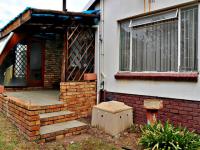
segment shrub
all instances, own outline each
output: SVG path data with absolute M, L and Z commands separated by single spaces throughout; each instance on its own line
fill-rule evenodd
M 200 136 L 196 134 L 193 132 L 191 132 L 185 128 L 179 127 L 175 127 L 171 124 L 168 122 L 166 122 L 163 126 L 159 121 L 158 123 L 152 126 L 151 125 L 147 125 L 142 128 L 141 127 L 142 135 L 142 136 L 139 142 L 145 149 L 154 150 L 198 150 L 200 147 Z

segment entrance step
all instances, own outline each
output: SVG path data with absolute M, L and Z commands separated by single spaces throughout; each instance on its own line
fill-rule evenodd
M 79 121 L 75 120 L 71 121 L 70 121 L 59 123 L 54 124 L 50 125 L 47 125 L 40 128 L 41 141 L 46 142 L 48 142 L 60 139 L 66 137 L 74 135 L 77 135 L 86 132 L 87 130 L 88 125 Z
M 76 119 L 76 117 L 75 113 L 70 111 L 65 110 L 63 111 L 54 112 L 48 113 L 44 113 L 39 115 L 40 117 L 41 126 L 50 125 L 52 124 L 64 122 L 74 120 Z

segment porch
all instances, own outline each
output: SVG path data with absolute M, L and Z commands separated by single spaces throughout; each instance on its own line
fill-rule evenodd
M 10 99 L 17 99 L 21 101 L 21 102 L 30 106 L 48 106 L 60 104 L 63 104 L 63 102 L 59 101 L 59 90 L 32 90 L 30 89 L 29 91 L 25 91 L 21 90 L 17 91 L 7 91 L 6 94 Z
M 44 10 L 28 8 L 1 30 L 0 35 L 0 84 L 1 84 L 7 87 L 38 87 L 58 89 L 60 82 L 73 81 L 83 81 L 84 73 L 94 73 L 95 51 L 95 35 L 94 37 L 95 29 L 92 27 L 97 23 L 99 15 L 96 13 L 99 11 L 92 11 L 93 13 L 86 12 L 84 13 L 67 12 L 48 10 Z
M 95 14 L 64 12 L 48 10 L 43 10 L 28 8 L 1 31 L 0 38 L 0 42 L 7 40 L 8 42 L 3 46 L 2 53 L 0 49 L 0 83 L 6 87 L 6 92 L 0 94 L 0 110 L 16 125 L 19 130 L 28 140 L 46 142 L 62 137 L 79 134 L 86 131 L 87 125 L 77 120 L 90 115 L 92 107 L 96 102 L 96 81 L 84 81 L 84 75 L 90 73 L 94 73 L 95 69 L 94 65 L 95 59 L 95 48 L 94 43 L 95 39 L 93 26 L 98 19 L 99 15 Z M 6 38 L 11 37 L 10 40 Z
M 0 111 L 11 121 L 16 125 L 19 130 L 27 139 L 31 141 L 46 142 L 52 141 L 62 137 L 74 135 L 79 134 L 85 132 L 87 128 L 87 124 L 83 123 L 78 120 L 81 117 L 75 112 L 67 110 L 67 104 L 59 100 L 59 90 L 39 90 L 23 91 L 19 91 L 8 91 L 3 93 L 5 94 L 0 95 Z

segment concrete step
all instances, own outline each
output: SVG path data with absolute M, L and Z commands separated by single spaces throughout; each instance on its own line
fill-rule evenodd
M 65 110 L 63 111 L 54 112 L 48 113 L 44 113 L 39 115 L 40 117 L 41 126 L 50 125 L 52 124 L 64 122 L 74 120 L 76 119 L 76 117 L 75 113 L 70 111 Z
M 41 141 L 45 142 L 49 142 L 55 140 L 57 140 L 68 136 L 77 135 L 86 132 L 88 125 L 79 121 L 75 120 L 71 121 L 70 121 L 59 123 L 54 124 L 50 125 L 47 125 L 40 128 Z

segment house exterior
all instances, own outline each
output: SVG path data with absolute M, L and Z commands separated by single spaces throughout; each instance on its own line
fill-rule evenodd
M 94 74 L 95 62 L 95 28 L 93 27 L 99 20 L 99 11 L 71 12 L 63 9 L 63 11 L 38 9 L 32 8 L 28 8 L 20 14 L 0 30 L 0 112 L 4 114 L 19 130 L 29 141 L 46 142 L 55 140 L 61 136 L 64 137 L 80 134 L 87 131 L 87 125 L 79 120 L 81 118 L 91 116 L 92 107 L 96 104 L 96 75 Z
M 157 0 L 91 0 L 85 8 L 86 9 L 101 9 L 101 21 L 97 27 L 96 36 L 96 47 L 98 54 L 96 54 L 96 70 L 98 77 L 98 91 L 102 90 L 103 92 L 101 100 L 115 100 L 122 101 L 134 108 L 134 119 L 136 123 L 142 124 L 146 123 L 146 111 L 143 107 L 143 100 L 150 98 L 161 99 L 164 103 L 164 108 L 159 111 L 159 118 L 163 121 L 169 120 L 177 125 L 180 124 L 200 133 L 200 86 L 199 77 L 200 59 L 199 44 L 200 40 L 199 5 L 199 1 L 195 0 L 169 0 L 167 1 Z

